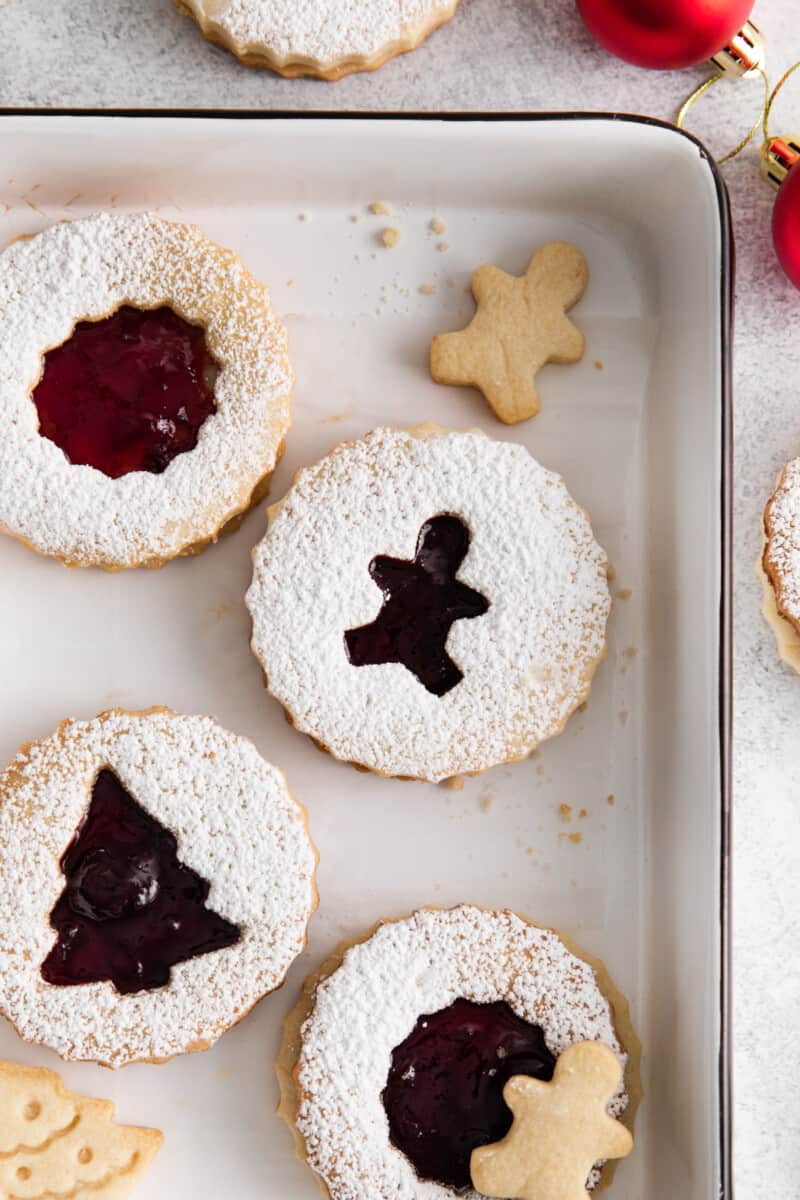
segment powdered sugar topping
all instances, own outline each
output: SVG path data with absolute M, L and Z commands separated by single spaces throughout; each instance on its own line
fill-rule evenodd
M 415 44 L 433 27 L 452 15 L 459 0 L 288 0 L 182 0 L 182 4 L 205 26 L 224 35 L 239 53 L 260 52 L 275 58 L 280 66 L 298 59 L 308 60 L 322 70 L 330 70 L 344 61 L 375 58 L 391 47 L 405 48 Z
M 198 228 L 167 221 L 150 214 L 103 214 L 56 225 L 31 239 L 12 244 L 0 257 L 0 526 L 44 552 L 74 563 L 120 567 L 170 558 L 195 543 L 213 538 L 226 521 L 247 507 L 256 484 L 273 469 L 288 427 L 292 377 L 287 358 L 285 332 L 270 307 L 268 295 L 233 253 L 212 244 Z M 66 341 L 78 321 L 106 316 L 125 303 L 147 309 L 169 304 L 185 320 L 204 326 L 208 346 L 221 368 L 214 387 L 217 410 L 202 426 L 196 448 L 175 458 L 162 475 L 136 471 L 114 480 L 91 467 L 71 464 L 61 450 L 38 432 L 38 416 L 30 395 L 40 377 L 44 352 Z
M 438 1183 L 420 1180 L 407 1158 L 390 1143 L 388 1121 L 380 1098 L 389 1074 L 392 1050 L 404 1041 L 422 1015 L 438 1012 L 462 997 L 482 1004 L 504 999 L 520 1017 L 541 1028 L 550 1051 L 556 1056 L 575 1041 L 598 1040 L 610 1045 L 624 1063 L 628 1060 L 615 1032 L 610 1005 L 598 987 L 592 967 L 569 951 L 556 933 L 535 927 L 510 912 L 488 912 L 469 905 L 446 911 L 423 910 L 402 921 L 384 924 L 365 943 L 349 948 L 340 967 L 318 987 L 312 1013 L 303 1027 L 297 1078 L 300 1105 L 296 1123 L 303 1136 L 310 1165 L 323 1177 L 333 1200 L 448 1200 L 454 1193 Z M 627 1098 L 622 1085 L 608 1108 L 616 1117 L 626 1108 Z M 478 1200 L 472 1190 L 459 1195 Z
M 767 507 L 765 519 L 766 544 L 764 558 L 765 569 L 775 591 L 780 615 L 786 617 L 800 631 L 800 459 L 793 459 L 784 468 L 776 490 Z
M 263 996 L 281 984 L 289 966 L 304 947 L 307 923 L 317 900 L 314 879 L 316 857 L 308 837 L 303 811 L 290 795 L 280 772 L 261 758 L 252 743 L 227 732 L 206 716 L 180 716 L 160 710 L 143 714 L 113 712 L 86 723 L 67 722 L 55 735 L 22 751 L 0 779 L 0 1007 L 25 1039 L 47 1045 L 68 1059 L 93 1059 L 116 1067 L 141 1058 L 166 1058 L 215 1039 Z M 179 858 L 211 884 L 207 905 L 240 928 L 242 937 L 235 945 L 174 965 L 168 987 L 122 996 L 108 982 L 60 988 L 44 982 L 39 968 L 56 940 L 48 918 L 66 883 L 58 863 L 87 809 L 94 778 L 104 766 L 113 770 L 141 807 L 177 836 Z
M 524 756 L 542 740 L 556 733 L 588 692 L 595 665 L 604 651 L 606 622 L 610 606 L 604 553 L 596 542 L 585 513 L 573 502 L 560 478 L 539 465 L 522 446 L 498 442 L 474 433 L 443 433 L 429 438 L 382 428 L 359 442 L 338 447 L 317 466 L 301 471 L 254 556 L 254 578 L 246 600 L 253 617 L 253 649 L 264 668 L 270 690 L 288 710 L 296 726 L 326 746 L 334 755 L 383 773 L 437 780 Z M 441 512 L 459 516 L 469 527 L 472 542 L 457 577 L 489 600 L 490 610 L 478 619 L 454 622 L 446 649 L 463 673 L 463 679 L 443 697 L 431 694 L 401 663 L 354 667 L 346 656 L 343 632 L 374 620 L 382 598 L 367 569 L 376 554 L 412 559 L 422 523 Z

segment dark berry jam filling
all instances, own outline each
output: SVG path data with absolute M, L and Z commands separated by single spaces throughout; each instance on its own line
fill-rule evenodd
M 124 995 L 167 985 L 172 965 L 235 944 L 240 938 L 240 930 L 205 906 L 210 884 L 178 860 L 176 838 L 136 803 L 113 772 L 107 769 L 98 774 L 86 816 L 60 862 L 67 884 L 49 919 L 59 937 L 40 970 L 47 983 L 65 986 L 108 980 Z
M 514 1119 L 501 1094 L 510 1076 L 522 1074 L 546 1081 L 552 1079 L 556 1061 L 547 1046 L 541 1029 L 517 1016 L 504 1000 L 482 1005 L 461 998 L 442 1011 L 421 1017 L 410 1036 L 393 1051 L 391 1068 L 382 1099 L 389 1123 L 391 1141 L 412 1163 L 418 1176 L 457 1190 L 470 1187 L 470 1155 L 475 1148 L 503 1139 Z
M 401 663 L 433 694 L 441 697 L 462 681 L 463 673 L 446 652 L 446 643 L 452 625 L 456 620 L 481 616 L 489 609 L 489 600 L 455 577 L 470 545 L 470 532 L 462 520 L 452 515 L 439 515 L 425 522 L 419 533 L 414 560 L 410 561 L 379 555 L 370 562 L 369 573 L 384 595 L 382 607 L 373 623 L 345 632 L 345 647 L 350 662 L 356 666 Z
M 187 322 L 168 307 L 144 311 L 126 305 L 104 320 L 79 322 L 67 342 L 45 354 L 43 374 L 32 395 L 39 417 L 39 432 L 61 448 L 71 463 L 91 466 L 114 479 L 135 471 L 162 473 L 174 457 L 195 448 L 200 427 L 215 410 L 214 394 L 217 366 L 206 345 L 203 329 Z

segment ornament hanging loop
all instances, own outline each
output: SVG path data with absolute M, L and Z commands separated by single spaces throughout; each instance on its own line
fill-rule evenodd
M 759 28 L 749 19 L 740 31 L 732 38 L 730 43 L 712 57 L 711 61 L 721 76 L 727 78 L 742 78 L 765 69 L 766 57 L 766 45 L 764 37 Z
M 685 101 L 676 117 L 676 126 L 680 129 L 684 128 L 687 115 L 698 101 L 720 81 L 734 77 L 741 77 L 760 74 L 764 82 L 765 92 L 765 102 L 755 122 L 744 138 L 733 148 L 716 161 L 721 165 L 740 154 L 750 143 L 762 127 L 762 122 L 766 119 L 771 99 L 768 79 L 763 65 L 759 63 L 747 69 L 736 72 L 720 70 L 702 83 Z

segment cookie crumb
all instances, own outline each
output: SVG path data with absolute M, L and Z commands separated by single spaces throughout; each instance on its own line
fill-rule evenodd
M 361 216 L 357 213 L 350 214 L 349 220 L 353 223 L 357 223 L 361 220 Z
M 603 370 L 604 364 L 599 360 L 595 360 L 594 365 L 595 369 L 599 370 Z
M 579 819 L 584 819 L 588 817 L 588 810 L 585 808 L 581 808 L 578 813 Z
M 369 206 L 369 212 L 374 215 L 389 215 L 391 211 L 389 204 L 383 201 L 373 201 Z
M 435 294 L 436 290 L 435 286 L 430 284 L 421 284 L 418 289 L 419 293 L 425 295 L 430 296 Z
M 456 775 L 444 781 L 444 786 L 451 791 L 460 792 L 464 790 L 465 782 L 464 778 L 462 776 Z
M 558 838 L 566 840 L 576 845 L 581 843 L 583 839 L 583 836 L 581 832 L 574 832 L 572 833 L 560 833 Z
M 319 424 L 324 425 L 340 423 L 347 420 L 354 414 L 349 410 L 344 412 L 334 414 L 320 419 Z
M 630 659 L 635 658 L 638 654 L 638 648 L 634 646 L 628 646 L 623 652 L 624 656 Z
M 632 595 L 632 589 L 627 587 L 623 588 L 618 588 L 615 593 L 617 598 L 621 600 L 628 600 Z
M 617 577 L 616 570 L 613 565 L 609 562 L 607 565 L 606 574 L 607 581 L 611 583 L 615 581 Z
M 447 252 L 449 249 L 449 244 L 445 241 L 438 243 L 437 248 L 438 252 Z
M 429 224 L 429 228 L 433 233 L 441 235 L 446 232 L 446 224 L 438 218 L 432 218 Z
M 532 751 L 530 756 L 533 760 L 537 760 L 541 758 L 542 754 L 541 750 L 537 748 Z
M 615 795 L 611 792 L 607 797 L 607 804 L 612 807 L 615 805 L 616 799 Z
M 480 800 L 480 805 L 481 809 L 484 813 L 488 813 L 492 806 L 494 799 L 494 795 L 490 790 L 486 789 L 482 794 Z
M 559 807 L 559 811 L 560 819 L 565 823 L 571 821 L 572 811 L 572 806 L 563 802 Z
M 294 284 L 294 279 L 291 279 L 287 280 L 286 285 L 288 287 L 292 287 Z
M 392 248 L 397 245 L 400 239 L 400 234 L 398 229 L 394 227 L 388 227 L 382 231 L 381 239 L 383 244 L 386 248 Z
M 228 615 L 234 605 L 234 601 L 223 601 L 209 608 L 209 615 L 216 620 L 221 620 Z M 211 753 L 208 757 L 215 757 Z

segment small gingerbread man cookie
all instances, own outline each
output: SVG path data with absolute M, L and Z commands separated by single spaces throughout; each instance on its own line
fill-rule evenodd
M 570 1045 L 559 1057 L 551 1083 L 520 1075 L 511 1077 L 502 1093 L 515 1118 L 511 1129 L 502 1141 L 473 1150 L 470 1166 L 473 1186 L 488 1197 L 513 1197 L 517 1200 L 588 1200 L 586 1182 L 596 1161 L 627 1156 L 634 1145 L 630 1131 L 607 1112 L 606 1106 L 621 1081 L 621 1067 L 615 1052 L 603 1042 L 586 1041 Z
M 494 266 L 480 266 L 472 277 L 471 286 L 478 308 L 470 324 L 462 331 L 434 336 L 431 347 L 430 366 L 433 378 L 437 383 L 473 386 L 481 390 L 499 418 L 510 425 L 537 415 L 541 406 L 534 379 L 540 368 L 548 362 L 565 364 L 578 361 L 584 353 L 585 338 L 565 314 L 583 295 L 590 276 L 585 258 L 576 247 L 566 242 L 551 242 L 540 247 L 532 257 L 524 277 L 511 276 Z

